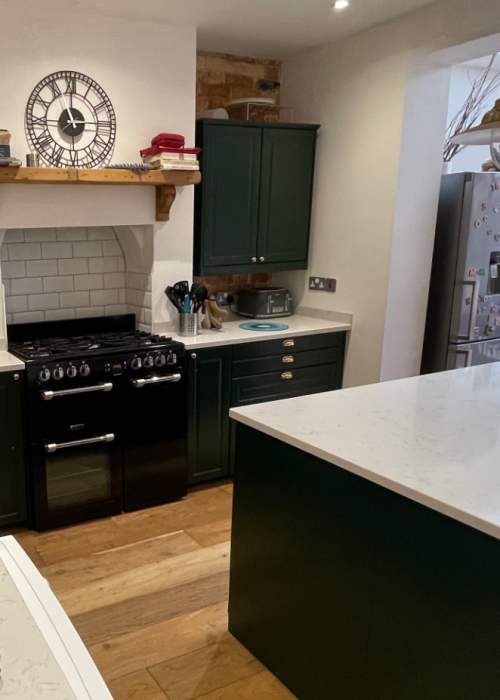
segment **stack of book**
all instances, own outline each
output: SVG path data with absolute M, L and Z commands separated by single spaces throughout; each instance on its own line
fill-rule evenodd
M 146 163 L 157 169 L 170 170 L 183 170 L 194 171 L 199 170 L 198 155 L 202 149 L 196 148 L 185 148 L 185 140 L 183 135 L 162 133 L 154 137 L 151 142 L 151 146 L 140 151 L 144 163 Z

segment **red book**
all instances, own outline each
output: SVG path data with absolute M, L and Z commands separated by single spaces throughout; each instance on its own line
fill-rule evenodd
M 152 139 L 151 144 L 152 146 L 163 145 L 172 148 L 180 148 L 184 147 L 185 143 L 185 139 L 183 135 L 172 133 L 160 133 Z
M 156 146 L 149 147 L 140 151 L 140 155 L 143 157 L 153 156 L 162 153 L 171 153 L 198 154 L 201 152 L 201 148 L 173 148 L 160 145 Z

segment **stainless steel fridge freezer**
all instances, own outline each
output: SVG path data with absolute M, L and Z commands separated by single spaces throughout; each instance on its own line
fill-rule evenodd
M 440 195 L 422 364 L 422 372 L 426 373 L 499 360 L 498 347 L 487 343 L 500 338 L 500 173 L 461 173 L 443 176 Z

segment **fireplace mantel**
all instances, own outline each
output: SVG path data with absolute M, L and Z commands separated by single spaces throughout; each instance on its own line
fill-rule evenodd
M 154 186 L 156 190 L 156 221 L 168 221 L 172 204 L 175 199 L 177 186 L 185 186 L 198 184 L 201 180 L 201 174 L 197 171 L 175 171 L 155 170 L 143 172 L 125 169 L 100 169 L 52 168 L 5 167 L 0 169 L 0 184 L 32 184 L 39 185 L 43 184 L 58 185 L 99 185 Z

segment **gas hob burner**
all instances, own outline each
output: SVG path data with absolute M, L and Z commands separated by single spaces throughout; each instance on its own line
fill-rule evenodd
M 158 346 L 171 342 L 171 338 L 152 334 L 142 331 L 119 331 L 115 332 L 99 333 L 82 336 L 60 337 L 53 337 L 22 342 L 14 342 L 9 345 L 9 350 L 23 359 L 30 360 L 56 359 L 67 356 L 95 354 L 111 349 L 123 351 L 131 351 Z

